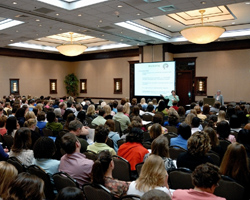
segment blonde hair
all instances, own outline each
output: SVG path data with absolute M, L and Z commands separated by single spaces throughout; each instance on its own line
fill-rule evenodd
M 156 188 L 154 187 L 160 186 L 160 187 L 165 185 L 165 181 L 167 173 L 166 169 L 165 168 L 163 159 L 159 156 L 157 155 L 151 154 L 146 160 L 142 167 L 139 178 L 136 181 L 136 189 L 143 192 L 146 192 L 150 190 Z
M 198 132 L 198 131 L 191 135 L 191 136 L 188 140 L 188 151 L 191 155 L 196 156 L 203 156 L 211 149 L 210 140 L 210 139 L 207 133 L 205 132 Z
M 33 111 L 28 111 L 25 115 L 25 121 L 29 120 L 30 119 L 36 119 L 36 117 Z
M 123 113 L 126 114 L 130 114 L 130 106 L 128 102 L 124 104 L 123 109 Z
M 224 110 L 220 110 L 218 116 L 218 118 L 217 123 L 223 121 L 227 119 L 225 119 L 226 115 L 226 112 Z
M 86 115 L 94 115 L 95 113 L 95 106 L 93 105 L 89 105 L 87 111 Z
M 105 110 L 105 114 L 108 115 L 112 114 L 111 113 L 111 107 L 108 105 L 106 105 L 102 108 Z
M 189 113 L 185 119 L 185 123 L 191 126 L 192 120 L 195 116 L 193 113 Z
M 13 180 L 15 180 L 16 177 L 18 173 L 17 169 L 11 164 L 7 163 L 9 162 L 1 161 L 0 164 L 0 184 L 0 197 L 4 199 L 7 195 L 8 193 L 8 189 Z
M 36 108 L 39 110 L 37 111 L 42 111 L 43 109 L 43 104 L 42 103 L 38 103 L 36 106 Z
M 145 98 L 141 98 L 140 104 L 141 102 L 141 104 L 145 104 L 145 100 L 146 102 Z
M 24 127 L 26 127 L 31 128 L 32 126 L 37 124 L 37 123 L 36 119 L 31 118 L 29 119 L 26 121 L 25 120 Z

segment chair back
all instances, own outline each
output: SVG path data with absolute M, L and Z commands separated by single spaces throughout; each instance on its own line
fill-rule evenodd
M 57 172 L 59 173 L 55 173 L 52 177 L 54 181 L 55 189 L 56 187 L 57 192 L 60 192 L 60 190 L 66 187 L 75 187 L 79 188 L 79 184 L 71 177 L 66 173 L 64 172 Z
M 164 127 L 168 129 L 168 132 L 176 133 L 176 135 L 178 131 L 176 127 L 174 126 L 166 126 Z
M 117 141 L 118 148 L 123 144 L 125 143 L 125 140 L 123 139 L 121 139 Z
M 83 188 L 83 191 L 87 200 L 113 200 L 113 196 L 109 190 L 103 186 L 99 184 L 84 184 L 82 190 Z
M 153 116 L 150 114 L 147 113 L 142 115 L 142 120 L 147 121 L 152 121 L 153 120 Z
M 86 157 L 87 158 L 91 160 L 96 161 L 98 157 L 96 153 L 90 150 L 85 151 L 87 152 L 83 152 L 83 153 Z
M 121 138 L 122 135 L 122 132 L 120 122 L 115 120 L 114 119 L 115 125 L 115 132 L 118 132 Z
M 174 160 L 176 160 L 179 154 L 183 152 L 184 152 L 188 151 L 179 146 L 170 146 L 169 150 L 170 158 Z
M 148 131 L 144 132 L 143 133 L 143 142 L 145 142 L 149 140 L 150 140 L 150 135 Z
M 54 136 L 53 133 L 53 131 L 47 128 L 43 128 L 43 132 L 44 136 Z
M 114 168 L 112 172 L 113 178 L 124 181 L 131 181 L 131 174 L 130 165 L 128 161 L 121 157 L 116 155 L 114 155 L 113 158 L 114 164 Z
M 178 134 L 177 134 L 173 132 L 167 132 L 169 133 L 165 133 L 164 136 L 167 137 L 169 144 L 170 147 L 170 140 L 171 138 L 178 137 Z
M 241 200 L 243 199 L 244 191 L 244 187 L 236 182 L 232 179 L 226 176 L 221 175 L 223 176 L 219 182 L 219 186 L 217 187 L 216 188 L 214 192 L 215 195 L 218 196 L 226 198 L 228 200 L 233 200 L 238 199 L 236 200 Z
M 36 165 L 32 165 L 27 168 L 27 172 L 29 172 L 31 174 L 35 175 L 40 178 L 44 181 L 44 192 L 46 199 L 53 200 L 54 200 L 55 196 L 53 189 L 53 186 L 50 179 L 49 175 L 42 169 L 38 166 Z
M 9 157 L 7 161 L 9 163 L 13 165 L 17 169 L 18 173 L 26 172 L 25 171 L 26 169 L 25 168 L 22 164 L 21 161 L 20 161 L 15 157 Z
M 6 147 L 10 150 L 13 144 L 14 140 L 14 138 L 10 135 L 6 135 L 6 134 L 2 136 L 3 140 L 3 147 L 6 146 L 8 146 Z
M 135 169 L 136 167 L 136 171 L 139 177 L 143 164 L 145 163 L 143 162 L 141 163 L 136 164 Z
M 137 195 L 127 195 L 120 197 L 119 200 L 140 200 L 141 197 Z
M 192 171 L 190 169 L 186 168 L 180 168 L 170 171 L 168 181 L 169 179 L 169 185 L 171 189 L 187 189 L 194 188 L 191 177 Z
M 142 144 L 144 148 L 149 149 L 151 149 L 151 143 L 149 142 L 143 142 Z
M 210 157 L 212 160 L 214 165 L 219 166 L 220 166 L 220 159 L 219 155 L 213 152 L 208 152 L 206 155 Z
M 106 143 L 109 147 L 114 148 L 114 143 L 112 139 L 108 138 Z

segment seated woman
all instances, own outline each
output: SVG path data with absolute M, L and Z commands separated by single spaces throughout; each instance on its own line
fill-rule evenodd
M 149 153 L 147 149 L 143 147 L 142 142 L 143 137 L 143 133 L 141 129 L 137 127 L 133 127 L 135 128 L 131 128 L 130 132 L 127 136 L 126 139 L 126 143 L 123 144 L 119 147 L 118 152 L 117 154 L 125 159 L 130 163 L 131 168 L 132 172 L 133 170 L 136 174 L 135 169 L 135 165 L 139 163 L 143 162 L 144 156 L 148 153 Z
M 164 163 L 161 157 L 156 155 L 152 154 L 146 160 L 142 167 L 139 177 L 136 181 L 131 182 L 131 183 L 127 192 L 128 195 L 135 195 L 142 196 L 142 195 L 150 190 L 155 189 L 161 190 L 171 196 L 171 194 L 169 190 L 168 181 L 168 174 L 165 168 Z
M 21 164 L 28 165 L 26 166 L 32 165 L 34 157 L 33 152 L 34 151 L 30 149 L 32 143 L 31 136 L 31 132 L 29 128 L 25 128 L 23 127 L 18 130 L 17 131 L 15 135 L 13 145 L 9 154 L 10 157 L 14 156 L 15 157 L 23 163 Z
M 74 187 L 66 187 L 61 190 L 60 191 L 57 196 L 55 200 L 85 200 L 85 198 L 82 190 L 78 188 Z
M 187 141 L 190 137 L 191 135 L 191 128 L 188 124 L 184 123 L 181 123 L 178 129 L 178 136 L 170 139 L 170 146 L 179 146 L 187 150 Z
M 163 160 L 164 161 L 165 169 L 168 171 L 170 171 L 177 168 L 176 167 L 174 164 L 172 159 L 170 158 L 169 157 L 169 144 L 168 140 L 164 135 L 160 135 L 152 142 L 151 149 L 152 151 L 150 155 L 152 154 L 160 156 Z M 147 158 L 148 158 L 149 154 L 146 154 L 144 158 L 144 163 Z
M 111 115 L 111 107 L 109 105 L 105 105 L 103 108 L 105 112 L 105 117 L 104 117 L 106 120 L 114 118 L 113 117 L 113 115 Z
M 179 106 L 178 110 L 177 110 L 179 117 L 179 122 L 181 123 L 185 121 L 185 108 L 183 106 Z
M 155 139 L 162 134 L 162 128 L 160 124 L 158 123 L 156 123 L 152 125 L 149 132 L 150 138 L 147 142 L 150 142 L 150 144 L 152 143 L 154 139 Z
M 105 126 L 106 125 L 108 126 L 110 130 L 108 136 L 109 138 L 113 140 L 114 144 L 114 149 L 117 153 L 118 149 L 118 146 L 117 141 L 121 139 L 119 134 L 117 132 L 113 132 L 115 131 L 115 124 L 114 120 L 110 119 L 109 119 L 105 122 Z
M 213 193 L 214 193 L 215 189 L 218 185 L 218 183 L 221 177 L 219 173 L 219 168 L 209 163 L 208 163 L 197 166 L 191 176 L 192 178 L 192 182 L 194 186 L 194 189 L 185 190 L 179 189 L 178 189 L 173 192 L 173 196 L 172 199 L 175 200 L 181 200 L 185 199 L 192 200 L 221 200 L 227 200 L 224 198 L 215 196 Z
M 30 118 L 32 119 L 30 119 L 26 121 L 25 120 L 24 127 L 25 127 L 29 128 L 31 132 L 31 138 L 32 142 L 31 149 L 33 149 L 33 147 L 37 139 L 41 137 L 40 133 L 36 132 L 35 131 L 36 127 L 36 123 L 37 123 L 36 119 Z
M 164 122 L 164 126 L 173 126 L 177 128 L 178 128 L 180 123 L 179 122 L 179 116 L 177 112 L 174 108 L 169 108 L 168 115 L 168 121 L 166 121 Z
M 235 142 L 236 142 L 236 140 L 235 136 L 230 134 L 230 126 L 226 121 L 222 121 L 218 123 L 217 124 L 217 133 L 220 140 L 226 140 L 232 143 Z
M 6 126 L 7 132 L 6 134 L 11 135 L 13 138 L 16 132 L 19 127 L 18 121 L 17 121 L 16 117 L 9 117 L 6 122 Z
M 132 118 L 138 116 L 139 116 L 140 109 L 136 104 L 132 109 L 132 113 L 131 111 L 129 118 L 130 116 L 130 121 L 132 121 Z
M 211 148 L 210 143 L 210 139 L 207 133 L 201 132 L 195 132 L 188 140 L 188 151 L 186 152 L 180 153 L 177 159 L 177 167 L 184 167 L 188 168 L 193 171 L 198 165 L 208 162 L 213 164 L 213 163 L 212 159 L 208 156 L 206 154 Z
M 167 128 L 166 128 L 162 126 L 163 124 L 163 118 L 161 114 L 155 114 L 153 117 L 153 123 L 156 124 L 154 123 L 159 123 L 161 125 L 162 129 L 162 134 L 168 133 L 168 132 Z M 148 129 L 149 132 L 151 130 L 149 129 L 153 126 L 149 126 Z
M 164 119 L 167 119 L 168 115 L 168 108 L 167 110 L 166 105 L 164 101 L 165 100 L 160 100 L 159 103 L 158 107 L 156 109 L 156 113 L 157 113 L 161 114 Z
M 129 117 L 130 111 L 130 104 L 127 102 L 126 102 L 123 107 L 123 112 L 125 115 Z
M 53 175 L 53 174 L 58 172 L 58 170 L 60 162 L 59 160 L 52 159 L 52 158 L 56 151 L 56 147 L 54 142 L 51 138 L 47 137 L 40 137 L 36 142 L 33 149 L 34 153 L 35 161 L 34 159 L 34 164 L 37 165 L 46 171 L 49 175 Z
M 112 155 L 116 155 L 116 151 L 112 148 L 110 147 L 106 144 L 108 137 L 109 132 L 109 128 L 105 125 L 100 125 L 96 127 L 95 132 L 94 144 L 88 145 L 87 150 L 90 150 L 96 153 L 100 153 L 98 152 L 105 150 L 109 150 Z
M 12 199 L 19 200 L 25 200 L 23 199 L 30 200 L 43 200 L 44 198 L 44 184 L 43 180 L 34 175 L 24 172 L 23 172 L 19 174 L 18 174 L 17 178 L 13 181 L 11 187 L 9 188 L 7 198 L 6 196 L 5 200 L 14 200 Z
M 91 104 L 90 106 L 89 104 L 87 111 L 86 116 L 92 119 L 92 120 L 98 116 L 95 111 L 95 106 Z
M 43 135 L 42 131 L 44 127 L 45 129 L 47 122 L 45 122 L 45 117 L 46 119 L 45 114 L 45 112 L 41 111 L 42 112 L 38 112 L 37 119 L 38 123 L 37 121 L 37 126 L 39 129 L 40 135 Z
M 20 126 L 21 127 L 23 127 L 23 125 L 25 121 L 25 116 L 24 118 L 26 111 L 26 109 L 23 105 L 23 107 L 18 109 L 16 112 L 15 116 L 17 119 Z
M 224 110 L 220 110 L 218 116 L 217 123 L 222 122 L 220 121 L 225 121 L 229 123 L 228 119 L 227 121 L 226 118 L 226 112 Z
M 1 115 L 3 116 L 0 116 L 0 133 L 2 136 L 7 133 L 6 125 L 7 117 L 5 115 Z
M 5 199 L 7 195 L 9 187 L 10 187 L 12 183 L 15 179 L 18 174 L 18 172 L 16 168 L 11 164 L 7 163 L 9 162 L 1 161 L 0 164 L 0 199 Z
M 222 174 L 228 176 L 234 179 L 235 180 L 245 188 L 245 192 L 244 199 L 249 199 L 250 195 L 250 174 L 248 164 L 248 160 L 245 147 L 241 144 L 237 143 L 233 143 L 229 145 L 221 163 L 220 168 L 221 175 Z
M 110 190 L 113 195 L 117 198 L 119 198 L 122 196 L 126 195 L 130 182 L 121 181 L 113 178 L 112 175 L 112 171 L 114 168 L 114 163 L 112 159 L 112 157 L 109 151 L 103 151 L 99 153 L 98 158 L 93 165 L 91 174 L 92 176 L 92 182 L 96 184 L 100 184 L 103 185 Z

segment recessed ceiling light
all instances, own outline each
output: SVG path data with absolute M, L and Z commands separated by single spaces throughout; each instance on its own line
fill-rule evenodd
M 203 5 L 207 4 L 206 3 L 206 1 L 201 1 L 200 3 Z
M 62 31 L 62 29 L 58 29 L 61 31 Z
M 250 5 L 250 2 L 246 2 L 245 4 Z
M 119 40 L 122 41 L 123 41 L 123 39 Z
M 140 14 L 141 13 L 137 13 L 138 17 Z
M 97 27 L 100 27 L 98 24 Z
M 13 40 L 10 40 L 10 42 L 13 42 Z
M 152 17 L 149 19 L 153 20 L 155 18 Z
M 13 2 L 14 5 L 18 3 L 17 2 Z
M 121 30 L 121 35 L 123 33 Z
M 232 22 L 232 24 L 235 24 L 235 22 Z
M 102 20 L 99 20 L 100 23 L 102 23 Z
M 40 23 L 39 26 L 42 26 Z
M 104 35 L 101 36 L 104 37 Z
M 38 22 L 41 20 L 37 19 L 35 20 Z
M 119 8 L 120 8 L 124 7 L 121 5 L 116 6 Z
M 16 32 L 19 32 L 17 29 Z
M 171 25 L 168 25 L 168 27 L 171 27 Z
M 79 17 L 83 15 L 79 14 L 78 14 Z
M 59 16 L 58 12 L 56 15 Z

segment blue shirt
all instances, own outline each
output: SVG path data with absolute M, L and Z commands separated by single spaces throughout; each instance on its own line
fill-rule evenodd
M 187 150 L 187 140 L 186 140 L 180 135 L 178 135 L 178 137 L 171 138 L 170 141 L 170 146 L 175 146 L 173 145 L 179 146 Z

